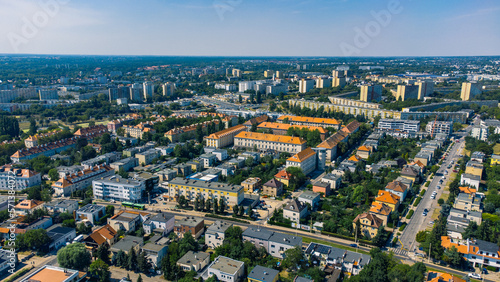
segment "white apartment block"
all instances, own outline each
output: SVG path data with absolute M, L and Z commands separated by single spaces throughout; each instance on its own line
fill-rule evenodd
M 122 201 L 135 202 L 139 202 L 142 198 L 145 187 L 145 181 L 140 181 L 125 179 L 117 175 L 99 179 L 92 182 L 93 190 L 94 197 L 100 199 Z

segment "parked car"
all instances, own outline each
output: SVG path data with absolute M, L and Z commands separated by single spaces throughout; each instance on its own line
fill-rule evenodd
M 353 247 L 357 247 L 357 244 L 351 244 L 348 246 Z
M 481 278 L 480 274 L 474 273 L 469 273 L 468 276 L 469 277 L 476 279 L 481 279 Z

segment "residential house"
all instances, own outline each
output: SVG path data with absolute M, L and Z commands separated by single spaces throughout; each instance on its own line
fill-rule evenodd
M 466 167 L 465 174 L 470 174 L 478 176 L 481 178 L 482 178 L 483 170 L 483 164 L 478 162 L 473 161 L 469 161 L 468 163 L 467 161 Z
M 191 217 L 187 217 L 182 219 L 175 223 L 174 228 L 174 232 L 175 232 L 177 236 L 182 237 L 186 232 L 190 232 L 195 239 L 196 239 L 202 235 L 204 231 L 204 219 L 202 218 Z
M 459 187 L 460 193 L 471 194 L 475 194 L 477 191 L 477 189 L 465 186 L 461 186 L 463 187 Z
M 260 189 L 260 188 L 262 184 L 261 179 L 257 177 L 251 177 L 249 178 L 248 178 L 242 182 L 241 181 L 241 186 L 243 186 L 244 190 L 244 192 L 249 192 L 251 193 L 255 191 L 256 190 Z
M 285 170 L 280 170 L 274 177 L 275 179 L 280 182 L 287 186 L 289 186 L 290 178 L 291 180 L 292 176 L 291 173 L 290 173 Z
M 99 220 L 106 214 L 105 210 L 105 206 L 96 205 L 92 204 L 87 204 L 87 205 L 77 210 L 76 211 L 75 218 L 77 222 L 82 220 L 90 222 L 91 224 L 96 225 Z
M 454 246 L 458 251 L 468 262 L 473 264 L 473 266 L 479 265 L 482 267 L 492 266 L 498 269 L 500 266 L 500 253 L 499 246 L 495 243 L 485 241 L 476 239 L 469 239 L 465 240 L 455 239 L 448 236 L 441 236 L 441 246 L 448 249 Z
M 79 206 L 78 201 L 74 200 L 64 199 L 57 199 L 59 200 L 54 200 L 48 203 L 45 203 L 44 206 L 50 213 L 66 213 L 73 214 L 73 211 L 77 210 Z
M 303 204 L 309 204 L 313 210 L 314 209 L 317 208 L 319 204 L 321 195 L 319 194 L 321 193 L 317 193 L 310 191 L 303 191 L 305 192 L 301 193 L 297 200 Z
M 491 156 L 491 165 L 495 165 L 500 164 L 500 155 L 497 155 L 495 154 Z
M 340 143 L 347 143 L 349 134 L 343 131 L 337 131 L 336 133 L 329 137 L 317 146 L 317 148 L 322 148 L 326 149 L 326 160 L 329 161 L 335 161 L 337 157 L 338 145 Z
M 83 170 L 71 175 L 63 177 L 51 185 L 56 195 L 68 197 L 75 191 L 84 189 L 92 185 L 92 181 L 105 177 L 111 176 L 115 174 L 114 169 L 107 165 L 97 165 L 95 167 Z
M 277 282 L 279 279 L 279 271 L 277 270 L 257 265 L 250 272 L 247 276 L 248 282 Z
M 25 199 L 14 206 L 14 210 L 16 215 L 25 215 L 29 213 L 32 213 L 34 210 L 43 208 L 44 204 L 44 202 L 42 201 Z
M 274 178 L 272 178 L 272 179 L 265 183 L 263 186 L 262 194 L 267 195 L 273 197 L 280 196 L 283 191 L 283 183 Z
M 137 254 L 144 244 L 143 241 L 144 243 L 143 237 L 139 237 L 130 235 L 125 235 L 122 239 L 111 246 L 110 250 L 115 256 L 118 252 L 122 251 L 128 254 L 128 252 L 132 249 L 134 249 L 135 253 Z
M 392 210 L 388 205 L 381 203 L 377 202 L 373 202 L 370 208 L 369 213 L 374 215 L 378 218 L 382 220 L 382 224 L 387 227 L 387 224 L 390 214 Z
M 481 178 L 480 176 L 464 173 L 462 174 L 461 175 L 461 179 L 460 184 L 463 185 L 467 185 L 471 187 L 476 187 L 474 188 L 479 189 Z
M 210 262 L 210 255 L 209 253 L 188 251 L 185 255 L 178 260 L 176 264 L 185 272 L 194 271 L 198 272 L 204 269 Z
M 320 193 L 322 196 L 323 197 L 329 196 L 331 191 L 330 187 L 330 183 L 328 182 L 317 181 L 312 184 L 313 185 L 312 190 L 313 192 Z
M 357 150 L 356 154 L 363 159 L 366 160 L 370 157 L 372 150 L 372 148 L 364 145 L 361 145 Z
M 394 211 L 398 208 L 400 201 L 400 197 L 388 191 L 380 190 L 379 190 L 376 199 L 375 197 L 375 202 L 378 202 L 382 204 L 386 204 L 388 206 Z
M 420 171 L 418 166 L 415 166 L 405 165 L 401 171 L 401 176 L 408 179 L 413 181 L 414 182 L 418 182 L 418 180 L 420 176 Z
M 296 167 L 300 168 L 305 175 L 307 175 L 314 171 L 316 168 L 316 152 L 309 147 L 304 150 L 303 150 L 296 154 L 286 160 L 286 167 Z
M 341 130 L 349 134 L 349 135 L 354 133 L 358 131 L 360 126 L 361 126 L 361 122 L 360 124 L 357 120 L 354 120 L 347 125 L 342 127 Z
M 94 248 L 96 248 L 101 245 L 105 242 L 109 245 L 111 245 L 115 243 L 117 238 L 117 233 L 112 227 L 108 225 L 103 225 L 105 226 L 100 227 L 93 232 L 85 239 L 84 240 L 86 244 Z
M 400 202 L 403 202 L 408 192 L 408 186 L 401 182 L 396 180 L 393 181 L 387 184 L 387 187 L 386 185 L 385 190 L 399 197 Z
M 143 224 L 143 228 L 145 232 L 145 234 L 150 234 L 156 231 L 161 234 L 166 235 L 173 231 L 175 223 L 175 219 L 174 215 L 167 213 L 162 213 L 159 213 L 152 217 L 146 220 Z
M 360 232 L 367 238 L 373 238 L 377 235 L 379 227 L 383 226 L 383 220 L 377 217 L 377 216 L 370 213 L 362 213 L 357 216 L 353 221 L 353 230 L 357 230 L 357 223 L 359 220 L 359 224 Z
M 142 252 L 144 252 L 147 260 L 152 263 L 152 267 L 155 268 L 161 268 L 161 262 L 164 256 L 167 254 L 168 247 L 169 246 L 150 242 L 142 246 Z
M 217 160 L 217 158 L 215 154 L 209 153 L 207 154 L 202 154 L 199 158 L 202 164 L 203 163 L 203 168 L 208 168 L 213 166 Z
M 359 274 L 360 271 L 371 261 L 371 257 L 368 255 L 337 248 L 334 247 L 316 243 L 310 243 L 306 249 L 305 252 L 306 257 L 314 262 L 317 262 L 318 265 L 322 267 L 333 267 L 340 268 L 344 274 L 348 277 Z
M 340 188 L 341 182 L 342 179 L 340 175 L 336 175 L 332 173 L 328 174 L 326 174 L 321 180 L 322 182 L 329 183 L 331 189 L 336 189 Z
M 285 207 L 283 209 L 283 217 L 292 221 L 296 223 L 300 223 L 300 220 L 306 217 L 308 213 L 308 211 L 307 206 L 303 204 L 296 199 L 292 199 L 291 201 L 287 203 Z
M 31 272 L 20 281 L 23 282 L 30 282 L 34 281 L 41 282 L 72 282 L 87 281 L 87 273 L 76 270 L 65 268 L 49 265 L 44 265 L 39 268 L 32 272 Z
M 470 157 L 470 161 L 478 162 L 479 163 L 483 163 L 485 159 L 485 155 L 484 153 L 479 151 L 476 151 L 472 153 Z M 493 158 L 495 155 L 492 155 L 492 159 Z
M 459 193 L 456 198 L 453 207 L 457 209 L 472 211 L 477 211 L 482 212 L 483 209 L 481 203 L 481 197 L 478 195 L 473 194 Z
M 52 240 L 48 244 L 48 250 L 53 251 L 53 250 L 57 250 L 62 247 L 67 245 L 65 244 L 70 243 L 76 238 L 76 232 L 75 228 L 65 227 L 63 227 L 59 224 L 57 224 L 52 226 L 47 229 L 47 234 Z
M 135 231 L 138 226 L 148 218 L 149 214 L 145 212 L 129 211 L 122 210 L 115 215 L 108 219 L 108 223 L 113 229 L 117 231 L 122 230 L 126 232 Z
M 288 249 L 292 249 L 296 247 L 302 247 L 302 237 L 278 232 L 273 232 L 269 239 L 269 253 L 274 257 L 281 259 L 283 259 L 285 253 Z
M 212 276 L 216 276 L 218 281 L 239 282 L 243 280 L 244 272 L 244 262 L 239 261 L 226 257 L 222 256 L 218 256 L 210 265 L 206 271 L 202 275 L 203 279 L 205 280 Z
M 429 271 L 427 274 L 427 282 L 466 282 L 466 280 L 460 278 L 452 274 Z
M 255 245 L 257 249 L 262 248 L 264 248 L 269 254 L 269 239 L 273 233 L 274 232 L 267 229 L 258 226 L 254 227 L 250 226 L 242 233 L 242 237 L 244 241 L 248 241 Z
M 453 238 L 457 238 L 462 239 L 462 234 L 472 221 L 476 222 L 478 226 L 482 223 L 482 216 L 481 212 L 475 211 L 470 211 L 451 208 L 449 215 L 447 219 L 447 229 L 448 235 Z
M 205 233 L 205 242 L 208 247 L 214 249 L 217 247 L 222 245 L 225 237 L 225 231 L 229 228 L 233 226 L 231 223 L 224 222 L 219 220 L 216 220 L 212 225 L 208 227 Z
M 227 150 L 223 149 L 216 149 L 211 152 L 211 153 L 215 155 L 217 160 L 219 161 L 223 161 L 227 159 L 228 157 L 228 155 Z

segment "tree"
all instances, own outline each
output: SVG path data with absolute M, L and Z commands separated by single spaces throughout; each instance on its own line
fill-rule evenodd
M 257 124 L 255 123 L 253 124 L 252 125 L 250 131 L 253 132 L 257 132 Z
M 57 181 L 59 179 L 59 175 L 57 169 L 55 168 L 53 168 L 49 170 L 48 174 L 52 182 L 53 181 Z
M 99 246 L 96 251 L 96 255 L 95 256 L 99 259 L 103 261 L 107 264 L 111 263 L 110 262 L 110 247 L 107 242 L 105 242 Z
M 90 264 L 89 269 L 90 275 L 96 279 L 101 282 L 105 282 L 110 280 L 110 276 L 111 274 L 109 270 L 109 265 L 104 262 L 103 260 L 99 259 L 96 260 Z
M 253 167 L 254 163 L 254 158 L 252 157 L 248 157 L 247 159 L 246 157 L 245 163 L 246 167 Z
M 449 263 L 456 267 L 458 267 L 461 265 L 462 261 L 462 255 L 460 254 L 455 246 L 452 246 L 444 252 L 444 255 L 447 259 Z
M 423 231 L 419 231 L 416 235 L 416 241 L 420 243 L 425 242 L 427 236 L 429 232 L 424 230 Z
M 225 212 L 226 206 L 226 205 L 223 199 L 221 197 L 219 200 L 219 213 L 223 214 Z
M 183 237 L 179 242 L 179 246 L 180 254 L 184 255 L 186 253 L 189 251 L 197 251 L 198 249 L 198 244 L 195 240 L 191 233 L 192 232 L 187 231 L 189 232 L 184 233 Z
M 127 269 L 135 271 L 136 270 L 137 262 L 137 257 L 135 251 L 133 247 L 132 246 L 128 254 L 127 263 Z
M 137 282 L 143 282 L 143 280 L 141 275 L 140 273 L 137 279 Z
M 213 211 L 214 213 L 218 213 L 219 211 L 218 202 L 216 198 L 213 198 Z
M 138 271 L 142 272 L 143 273 L 147 273 L 147 272 L 151 267 L 151 266 L 146 256 L 144 251 L 141 251 L 138 256 L 137 259 L 137 265 Z
M 269 109 L 272 113 L 273 112 L 276 110 L 276 103 L 274 101 L 270 101 L 269 105 Z
M 244 215 L 245 211 L 244 206 L 239 206 L 239 215 L 242 216 Z
M 128 172 L 125 171 L 124 168 L 120 168 L 118 172 L 118 176 L 119 175 L 123 178 L 127 179 L 129 177 Z
M 234 205 L 232 209 L 233 209 L 233 213 L 234 215 L 238 215 L 239 210 L 239 206 L 238 205 Z
M 57 259 L 60 266 L 64 268 L 74 269 L 82 271 L 86 269 L 91 263 L 91 254 L 87 250 L 84 244 L 80 243 L 74 243 L 64 247 L 57 252 Z
M 128 259 L 127 255 L 124 251 L 120 250 L 119 251 L 116 255 L 117 256 L 113 256 L 115 263 L 116 266 L 119 267 L 124 267 L 126 268 L 128 264 Z
M 81 222 L 81 223 L 77 225 L 76 229 L 77 233 L 82 234 L 87 234 L 91 232 L 92 228 L 85 223 L 83 222 Z
M 40 250 L 44 245 L 48 244 L 51 240 L 47 233 L 45 229 L 38 229 L 34 230 L 29 230 L 23 234 L 16 235 L 16 247 L 20 250 Z
M 107 205 L 105 209 L 106 215 L 111 216 L 115 215 L 114 214 L 115 207 L 112 205 Z
M 287 269 L 296 269 L 300 266 L 302 261 L 304 261 L 304 257 L 302 252 L 301 247 L 297 246 L 296 247 L 286 250 L 284 256 L 283 262 L 283 266 Z
M 28 135 L 35 135 L 37 131 L 37 127 L 35 119 L 31 118 L 33 119 L 30 119 L 30 124 L 28 133 L 30 134 Z

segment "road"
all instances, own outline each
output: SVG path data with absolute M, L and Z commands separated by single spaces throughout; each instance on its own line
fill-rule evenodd
M 448 156 L 444 159 L 440 168 L 430 183 L 429 187 L 425 188 L 427 190 L 420 203 L 417 207 L 413 216 L 409 222 L 401 236 L 398 248 L 403 251 L 397 250 L 395 252 L 404 254 L 408 251 L 412 251 L 418 248 L 415 239 L 416 234 L 420 231 L 425 230 L 430 224 L 432 213 L 433 215 L 435 209 L 441 210 L 437 202 L 441 196 L 447 183 L 453 181 L 450 177 L 453 168 L 449 169 L 447 168 L 453 160 L 455 165 L 459 158 L 460 155 L 465 146 L 465 142 L 462 138 L 459 143 L 454 143 L 448 151 Z M 431 196 L 434 191 L 438 192 L 435 199 L 431 199 Z M 424 208 L 429 211 L 427 216 L 423 216 Z M 470 130 L 472 126 L 469 126 L 466 131 Z M 437 185 L 441 186 L 441 189 L 437 189 Z M 442 183 L 439 182 L 443 179 Z

